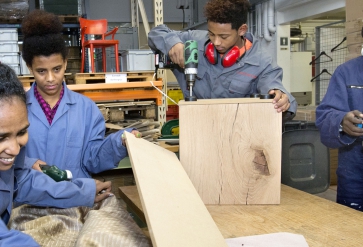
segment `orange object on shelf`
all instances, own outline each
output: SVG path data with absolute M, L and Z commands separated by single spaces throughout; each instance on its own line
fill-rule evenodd
M 153 87 L 149 81 L 144 81 L 142 82 L 113 83 L 102 83 L 84 84 L 80 84 L 66 85 L 71 90 L 77 92 L 88 97 L 96 102 L 106 101 L 125 100 L 150 99 L 155 99 L 156 105 L 161 106 L 162 104 L 162 94 L 158 90 Z M 162 90 L 162 81 L 161 80 L 157 81 L 153 81 L 154 86 L 161 90 Z
M 92 72 L 95 72 L 94 59 L 94 49 L 98 48 L 102 48 L 103 72 L 106 72 L 106 47 L 113 47 L 115 56 L 115 66 L 116 72 L 119 72 L 119 62 L 118 49 L 119 41 L 115 39 L 115 35 L 118 29 L 118 27 L 113 28 L 110 32 L 107 31 L 108 27 L 108 23 L 107 19 L 91 20 L 83 18 L 79 18 L 81 31 L 81 44 L 82 50 L 81 69 L 81 73 L 84 72 L 86 53 L 85 51 L 88 47 L 90 52 L 91 68 Z M 93 40 L 85 37 L 89 35 L 98 35 L 102 38 Z M 110 39 L 106 39 L 106 37 L 110 37 Z
M 174 119 L 178 119 L 179 117 L 179 106 L 177 105 L 169 105 L 167 110 L 166 113 L 166 120 L 168 121 Z

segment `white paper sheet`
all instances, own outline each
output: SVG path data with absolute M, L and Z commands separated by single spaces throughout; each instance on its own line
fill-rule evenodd
M 305 239 L 302 235 L 282 232 L 280 233 L 276 233 L 260 235 L 226 239 L 226 242 L 229 247 L 292 247 L 290 246 L 299 247 L 309 247 Z

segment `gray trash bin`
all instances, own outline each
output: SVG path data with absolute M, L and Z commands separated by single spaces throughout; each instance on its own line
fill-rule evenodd
M 284 184 L 303 191 L 313 194 L 320 193 L 326 191 L 330 185 L 330 173 L 329 150 L 326 146 L 321 143 L 319 130 L 315 127 L 315 122 L 289 121 L 284 124 L 282 138 L 282 167 L 281 182 Z

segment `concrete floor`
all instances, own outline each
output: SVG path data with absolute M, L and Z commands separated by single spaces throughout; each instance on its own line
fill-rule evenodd
M 316 194 L 314 194 L 314 195 L 324 198 L 328 200 L 330 200 L 334 202 L 336 201 L 337 187 L 335 184 L 334 186 L 330 186 L 329 189 L 324 192 Z

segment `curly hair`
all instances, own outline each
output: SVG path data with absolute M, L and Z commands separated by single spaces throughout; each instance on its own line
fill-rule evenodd
M 64 39 L 62 34 L 63 26 L 61 22 L 55 14 L 47 12 L 43 10 L 34 10 L 25 17 L 22 22 L 22 32 L 24 36 L 23 41 L 22 55 L 24 60 L 28 66 L 31 66 L 34 56 L 49 56 L 53 54 L 61 54 L 64 60 L 66 59 L 68 52 Z
M 0 63 L 0 101 L 3 100 L 10 100 L 14 97 L 18 97 L 21 100 L 26 104 L 26 96 L 24 88 L 22 84 L 19 80 L 15 72 L 12 68 L 7 65 Z
M 248 0 L 209 0 L 205 6 L 204 10 L 204 14 L 208 21 L 219 23 L 231 23 L 232 29 L 238 30 L 239 27 L 247 22 L 247 16 L 250 5 Z

